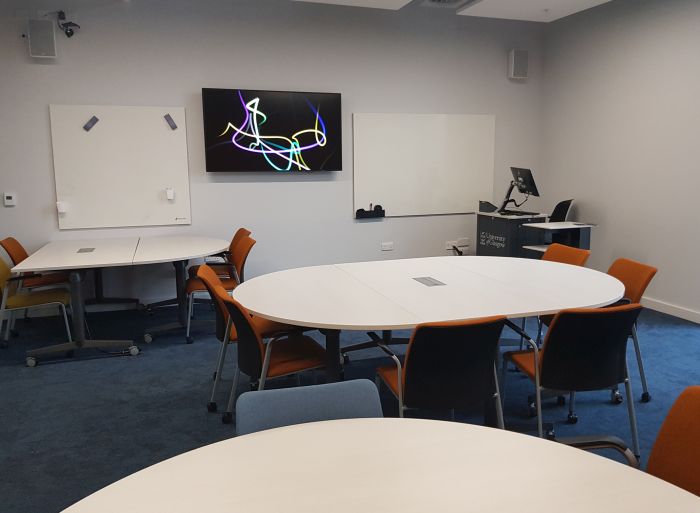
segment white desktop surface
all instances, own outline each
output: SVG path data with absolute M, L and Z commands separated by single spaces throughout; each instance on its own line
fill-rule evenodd
M 82 269 L 171 262 L 206 256 L 220 252 L 228 248 L 229 242 L 223 239 L 204 237 L 180 236 L 107 238 L 52 241 L 41 248 L 12 269 L 13 273 L 26 272 L 38 272 L 55 270 Z M 80 248 L 94 248 L 92 252 L 77 253 Z
M 407 329 L 424 322 L 462 320 L 494 315 L 503 315 L 513 318 L 554 313 L 564 308 L 604 306 L 623 298 L 624 286 L 620 281 L 604 273 L 578 266 L 527 259 L 476 256 L 456 257 L 447 256 L 398 260 L 353 263 L 300 268 L 268 274 L 247 280 L 233 291 L 233 297 L 254 314 L 271 320 L 318 328 L 360 330 L 382 330 Z M 429 287 L 414 280 L 415 277 L 431 277 L 443 282 L 444 286 Z
M 127 238 L 110 238 L 67 240 L 51 241 L 14 267 L 11 271 L 15 273 L 26 272 L 38 272 L 55 270 L 80 269 L 131 265 L 139 240 L 137 236 Z M 95 248 L 92 252 L 77 252 L 82 248 Z
M 596 225 L 584 223 L 572 222 L 545 222 L 541 223 L 526 223 L 521 226 L 547 230 L 564 230 L 579 229 L 592 228 L 596 226 Z
M 540 213 L 520 215 L 504 215 L 497 212 L 475 212 L 479 215 L 490 217 L 498 218 L 511 219 L 528 219 L 538 217 L 546 217 L 549 215 L 544 213 Z
M 467 424 L 431 420 L 386 418 L 342 420 L 302 424 L 264 431 L 219 442 L 179 455 L 126 477 L 69 507 L 64 513 L 183 513 L 204 512 L 211 513 L 252 512 L 263 513 L 330 512 L 341 513 L 374 512 L 391 513 L 458 512 L 503 513 L 517 511 L 531 513 L 580 513 L 603 512 L 628 513 L 686 513 L 700 510 L 698 497 L 647 474 L 604 457 L 531 436 Z
M 223 239 L 194 236 L 159 236 L 155 237 L 141 237 L 133 259 L 133 264 L 136 265 L 178 261 L 203 257 L 222 252 L 228 249 L 230 242 Z

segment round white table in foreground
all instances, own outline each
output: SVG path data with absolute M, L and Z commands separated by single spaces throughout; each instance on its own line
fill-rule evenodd
M 167 460 L 125 478 L 69 507 L 65 513 L 200 513 L 228 513 L 240 511 L 261 513 L 330 512 L 398 512 L 561 513 L 613 512 L 618 513 L 686 513 L 700 510 L 700 498 L 663 481 L 611 460 L 552 442 L 511 432 L 451 422 L 410 419 L 357 419 L 297 425 L 261 432 L 213 444 Z

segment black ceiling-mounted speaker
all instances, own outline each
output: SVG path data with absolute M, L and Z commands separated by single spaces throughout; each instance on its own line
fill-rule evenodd
M 528 78 L 528 50 L 512 49 L 509 53 L 509 65 L 508 78 L 516 80 L 524 80 Z
M 40 58 L 57 58 L 54 27 L 55 22 L 50 19 L 29 19 L 28 22 L 27 34 L 29 43 L 29 53 L 31 57 Z

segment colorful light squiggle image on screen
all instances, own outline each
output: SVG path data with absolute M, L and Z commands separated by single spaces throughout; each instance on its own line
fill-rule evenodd
M 341 100 L 340 94 L 204 88 L 202 92 L 206 167 L 207 172 L 254 171 L 298 172 L 341 170 L 342 164 Z

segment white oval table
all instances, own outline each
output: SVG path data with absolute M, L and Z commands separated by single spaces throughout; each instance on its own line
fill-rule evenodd
M 328 380 L 336 380 L 340 373 L 339 330 L 380 330 L 409 329 L 426 322 L 465 320 L 502 314 L 510 319 L 554 313 L 565 308 L 596 307 L 608 305 L 623 297 L 624 287 L 620 281 L 604 273 L 587 268 L 539 260 L 480 256 L 452 257 L 448 256 L 327 265 L 301 268 L 276 272 L 247 280 L 233 291 L 233 297 L 255 315 L 280 322 L 322 329 L 326 337 Z
M 386 513 L 467 512 L 492 513 L 580 513 L 603 512 L 626 513 L 686 513 L 700 511 L 700 498 L 645 473 L 606 458 L 546 440 L 501 430 L 451 422 L 389 418 L 345 420 L 311 423 L 265 431 L 220 442 L 169 459 L 120 480 L 68 508 L 64 513 L 221 513 L 244 512 L 268 513 L 325 512 L 343 513 L 378 512 Z

